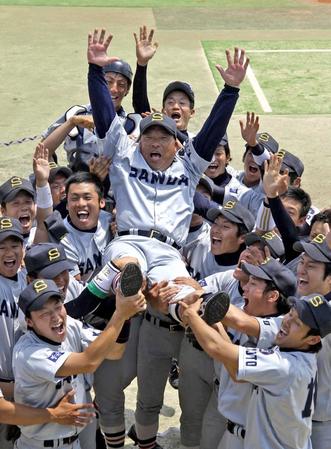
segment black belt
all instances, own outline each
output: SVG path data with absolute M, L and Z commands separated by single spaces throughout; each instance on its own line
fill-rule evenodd
M 14 380 L 12 380 L 0 378 L 0 382 L 7 383 L 14 383 Z
M 171 332 L 184 331 L 183 327 L 179 324 L 175 323 L 170 323 L 159 319 L 159 318 L 152 316 L 149 312 L 145 312 L 144 318 L 152 324 L 158 327 L 162 327 L 167 329 Z
M 78 436 L 79 435 L 72 435 L 74 436 L 67 437 L 61 438 L 63 439 L 48 440 L 44 440 L 43 444 L 45 448 L 46 447 L 58 447 L 62 445 L 70 444 L 77 440 Z
M 157 230 L 153 229 L 148 230 L 124 231 L 122 231 L 118 232 L 118 236 L 132 235 L 136 235 L 150 238 L 154 238 L 164 243 L 168 243 L 168 240 L 172 240 L 172 239 L 162 234 Z M 176 242 L 173 242 L 168 244 L 178 250 L 182 247 L 176 244 Z
M 246 432 L 244 427 L 242 426 L 233 422 L 229 420 L 227 422 L 227 430 L 232 434 L 239 436 L 243 439 L 245 438 L 245 434 Z

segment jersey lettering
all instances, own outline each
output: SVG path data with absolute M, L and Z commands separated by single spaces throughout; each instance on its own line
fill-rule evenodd
M 142 181 L 148 184 L 172 185 L 184 185 L 189 186 L 189 180 L 187 176 L 183 175 L 179 177 L 167 176 L 163 173 L 156 173 L 154 172 L 150 173 L 145 169 L 140 169 L 131 166 L 130 169 L 129 177 L 136 178 L 140 181 Z
M 89 273 L 94 271 L 97 268 L 101 266 L 102 260 L 102 255 L 99 253 L 95 254 L 93 254 L 93 261 L 89 258 L 86 259 L 86 261 L 79 263 L 79 267 L 80 273 L 81 275 L 85 275 Z
M 308 393 L 304 409 L 302 411 L 302 418 L 308 418 L 311 416 L 312 410 L 311 406 L 314 397 L 314 403 L 316 402 L 316 398 L 317 390 L 316 386 L 317 384 L 317 377 L 316 375 L 315 379 L 311 378 L 311 382 L 308 384 L 307 389 L 308 389 Z
M 10 303 L 8 304 L 6 300 L 2 300 L 2 302 L 0 308 L 0 316 L 3 315 L 7 317 L 8 318 L 18 318 L 18 308 L 16 304 L 17 303 Z
M 252 367 L 253 366 L 257 366 L 257 350 L 254 348 L 248 348 L 250 349 L 246 349 L 246 366 L 248 366 Z

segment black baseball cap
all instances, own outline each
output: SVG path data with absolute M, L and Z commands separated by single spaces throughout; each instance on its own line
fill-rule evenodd
M 32 246 L 26 253 L 24 260 L 26 268 L 28 274 L 35 273 L 44 278 L 52 279 L 64 271 L 72 269 L 72 264 L 67 260 L 63 245 L 52 243 L 46 243 L 40 243 Z
M 275 154 L 281 159 L 282 159 L 281 171 L 285 171 L 287 169 L 290 173 L 294 173 L 299 177 L 301 177 L 304 171 L 304 165 L 300 159 L 298 157 L 291 153 L 283 149 L 281 149 Z
M 304 252 L 315 261 L 320 262 L 327 263 L 331 263 L 331 249 L 328 245 L 326 240 L 326 236 L 322 234 L 318 234 L 311 242 L 307 242 L 299 241 L 294 243 L 293 248 L 296 251 L 300 252 Z
M 32 184 L 29 180 L 17 176 L 13 176 L 0 186 L 0 203 L 6 203 L 11 201 L 22 191 L 26 192 L 35 199 L 35 191 Z
M 267 246 L 269 249 L 272 257 L 276 259 L 282 257 L 285 253 L 285 249 L 281 238 L 275 231 L 270 231 L 260 235 L 255 232 L 249 233 L 245 235 L 245 245 L 249 246 L 257 242 L 262 244 L 263 246 Z
M 322 338 L 329 334 L 331 331 L 331 304 L 325 299 L 323 295 L 316 293 L 311 293 L 313 294 L 299 298 L 289 298 L 292 300 L 293 306 L 297 311 L 299 317 L 301 321 L 312 329 L 317 330 Z
M 11 237 L 15 237 L 22 241 L 22 243 L 24 239 L 23 236 L 23 230 L 21 224 L 18 219 L 8 217 L 6 216 L 2 216 L 4 217 L 0 217 L 0 242 L 1 242 L 7 238 Z
M 151 114 L 143 119 L 140 123 L 140 134 L 142 135 L 148 129 L 153 126 L 159 126 L 165 129 L 168 133 L 172 135 L 176 138 L 177 136 L 177 131 L 176 122 L 171 118 L 159 112 L 153 112 L 155 113 Z
M 72 174 L 73 173 L 71 169 L 68 167 L 64 166 L 60 166 L 53 162 L 50 162 L 49 164 L 50 170 L 49 179 L 49 183 L 52 183 L 57 175 L 62 174 L 65 178 L 69 178 Z
M 221 215 L 225 218 L 231 222 L 238 224 L 243 224 L 246 228 L 248 232 L 252 231 L 255 225 L 255 219 L 251 212 L 247 208 L 242 205 L 236 200 L 228 200 L 222 207 L 218 208 L 212 208 L 207 211 L 207 217 L 210 221 L 214 222 L 219 215 Z
M 264 132 L 262 133 L 258 133 L 256 136 L 257 142 L 259 143 L 265 148 L 272 153 L 277 153 L 277 152 L 279 148 L 279 144 L 268 132 Z
M 297 285 L 297 281 L 295 276 L 291 270 L 286 267 L 280 262 L 273 258 L 268 258 L 259 265 L 255 265 L 244 262 L 242 262 L 241 267 L 246 273 L 255 277 L 263 280 L 272 281 L 280 292 L 287 297 L 295 295 Z
M 198 185 L 201 185 L 205 187 L 212 197 L 214 188 L 214 184 L 212 180 L 212 179 L 207 176 L 203 174 L 200 179 L 198 183 Z
M 163 95 L 163 106 L 165 102 L 168 95 L 174 91 L 181 91 L 185 93 L 189 99 L 192 107 L 194 107 L 195 101 L 195 96 L 193 91 L 191 85 L 185 82 L 179 81 L 172 81 L 165 89 Z
M 36 279 L 29 284 L 21 293 L 18 301 L 18 305 L 25 315 L 29 311 L 33 311 L 40 310 L 50 297 L 58 297 L 62 302 L 62 297 L 60 292 L 57 286 L 54 281 L 47 279 Z

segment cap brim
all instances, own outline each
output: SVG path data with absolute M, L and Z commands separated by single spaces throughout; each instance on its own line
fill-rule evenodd
M 139 130 L 142 136 L 149 128 L 153 127 L 158 126 L 164 129 L 168 134 L 173 136 L 175 138 L 177 137 L 177 133 L 172 129 L 163 123 L 161 124 L 156 121 L 155 122 L 151 122 L 144 126 L 144 128 Z
M 51 264 L 44 268 L 40 271 L 38 271 L 38 276 L 44 278 L 48 279 L 52 279 L 57 276 L 62 272 L 66 270 L 70 270 L 74 267 L 73 266 L 68 260 L 63 260 Z
M 28 193 L 34 200 L 36 194 L 34 190 L 23 187 L 22 188 L 16 189 L 8 193 L 3 200 L 3 202 L 7 203 L 15 199 L 15 198 L 21 191 Z
M 315 246 L 311 243 L 307 242 L 299 242 L 299 241 L 294 243 L 293 248 L 295 251 L 300 252 L 305 252 L 309 257 L 318 262 L 329 263 L 330 263 L 330 259 L 329 259 Z
M 244 236 L 245 243 L 248 247 L 249 246 L 255 243 L 261 243 L 264 247 L 266 244 L 266 243 L 260 236 L 255 233 L 249 233 Z
M 26 311 L 33 311 L 40 310 L 43 306 L 48 300 L 48 299 L 52 297 L 56 297 L 62 300 L 64 300 L 59 292 L 60 291 L 47 291 L 30 304 Z
M 14 231 L 7 230 L 9 231 L 0 232 L 0 242 L 1 242 L 7 238 L 11 237 L 15 237 L 19 239 L 19 240 L 23 242 L 24 238 L 22 234 L 18 232 Z
M 258 266 L 243 262 L 241 265 L 242 270 L 248 274 L 260 279 L 267 280 L 272 280 L 272 278 L 259 266 Z
M 61 166 L 59 167 L 57 167 L 50 170 L 49 182 L 53 182 L 55 177 L 60 174 L 62 174 L 67 178 L 71 177 L 72 171 L 69 167 Z
M 208 210 L 206 215 L 209 221 L 214 222 L 217 217 L 222 214 L 222 210 L 219 208 L 212 208 Z

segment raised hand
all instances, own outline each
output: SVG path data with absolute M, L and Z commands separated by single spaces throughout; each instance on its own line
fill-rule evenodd
M 36 147 L 33 158 L 33 169 L 36 180 L 36 186 L 41 187 L 45 186 L 48 181 L 50 170 L 48 158 L 48 149 L 44 147 L 44 143 L 39 142 Z
M 94 174 L 103 182 L 109 172 L 109 167 L 111 163 L 111 159 L 105 156 L 101 156 L 97 158 L 91 158 L 89 162 L 88 163 L 90 173 Z
M 245 123 L 241 120 L 239 120 L 241 131 L 242 138 L 243 138 L 250 147 L 253 147 L 257 145 L 257 143 L 256 136 L 259 129 L 259 116 L 255 116 L 254 112 L 250 113 L 251 112 L 247 112 L 246 117 L 246 123 Z
M 280 174 L 280 170 L 282 162 L 282 159 L 277 156 L 277 154 L 272 154 L 269 161 L 264 161 L 264 168 L 263 185 L 266 196 L 270 198 L 273 198 L 281 195 L 287 191 L 289 182 L 288 175 L 288 169 L 282 174 Z
M 232 58 L 230 50 L 226 50 L 227 63 L 228 65 L 226 69 L 224 69 L 218 64 L 216 67 L 223 79 L 226 84 L 233 87 L 239 87 L 242 81 L 244 80 L 249 62 L 249 58 L 245 58 L 245 50 L 236 47 L 234 53 L 234 57 Z
M 88 38 L 87 59 L 89 63 L 98 65 L 102 67 L 109 64 L 114 61 L 119 59 L 116 57 L 109 57 L 107 54 L 107 50 L 114 35 L 110 34 L 105 38 L 106 34 L 106 30 L 104 29 L 98 30 L 100 29 L 95 29 L 93 33 L 88 33 Z
M 158 42 L 153 42 L 154 28 L 150 30 L 149 34 L 148 34 L 146 25 L 142 25 L 144 26 L 140 27 L 139 38 L 135 32 L 134 36 L 136 44 L 136 53 L 137 61 L 138 65 L 142 66 L 146 66 L 149 60 L 152 59 L 158 47 Z

